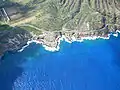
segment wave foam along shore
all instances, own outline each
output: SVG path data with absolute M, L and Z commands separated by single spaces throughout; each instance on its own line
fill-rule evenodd
M 28 45 L 23 46 L 22 49 L 18 50 L 18 52 L 22 52 L 27 46 L 29 46 L 30 43 L 36 42 L 37 44 L 36 40 L 30 40 L 32 41 L 28 41 L 27 44 Z
M 35 42 L 37 44 L 42 44 L 42 45 L 45 49 L 46 50 L 53 52 L 58 51 L 59 51 L 60 47 L 60 42 L 64 40 L 69 43 L 75 42 L 75 41 L 79 42 L 83 42 L 85 40 L 95 40 L 100 38 L 101 39 L 105 39 L 105 40 L 110 38 L 111 35 L 116 36 L 114 37 L 118 37 L 118 33 L 120 33 L 120 32 L 118 29 L 115 34 L 110 34 L 109 33 L 107 37 L 95 36 L 83 37 L 82 36 L 80 40 L 77 39 L 73 36 L 71 37 L 72 41 L 69 41 L 63 34 L 62 37 L 59 38 L 57 42 L 58 42 L 58 45 L 55 47 L 50 47 L 46 45 L 43 44 L 43 42 L 40 42 L 36 40 L 32 40 L 27 42 L 27 45 L 23 46 L 22 49 L 21 49 L 17 52 L 21 52 L 28 46 L 30 45 L 28 44 Z

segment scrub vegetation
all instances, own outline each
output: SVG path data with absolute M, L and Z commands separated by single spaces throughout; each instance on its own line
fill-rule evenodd
M 11 16 L 13 18 L 8 22 L 7 23 L 8 25 L 21 27 L 21 26 L 27 29 L 36 33 L 37 32 L 38 34 L 38 30 L 35 29 L 38 28 L 39 28 L 40 34 L 43 30 L 46 31 L 61 31 L 68 30 L 66 31 L 75 30 L 79 30 L 83 32 L 83 31 L 88 30 L 88 29 L 84 29 L 89 25 L 89 30 L 90 31 L 99 31 L 97 30 L 103 31 L 107 29 L 112 30 L 114 30 L 119 29 L 120 21 L 120 1 L 118 0 L 7 0 L 3 1 L 0 1 L 0 4 L 1 8 L 6 8 L 12 7 L 16 8 L 16 12 L 15 14 L 14 12 L 15 10 L 11 9 L 11 10 L 17 18 L 15 18 Z M 29 26 L 24 26 L 24 24 L 26 24 Z M 9 16 L 9 14 L 11 12 L 7 12 Z

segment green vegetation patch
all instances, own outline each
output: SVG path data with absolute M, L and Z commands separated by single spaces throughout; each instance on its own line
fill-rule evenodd
M 10 25 L 5 24 L 4 25 L 0 25 L 0 30 L 11 30 L 13 28 L 9 26 Z
M 38 35 L 42 34 L 42 31 L 36 29 L 28 26 L 20 26 L 20 28 L 21 28 L 28 31 L 34 33 L 32 34 Z

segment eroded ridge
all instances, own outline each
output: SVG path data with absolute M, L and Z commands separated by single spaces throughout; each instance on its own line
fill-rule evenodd
M 118 0 L 29 0 L 25 1 L 21 0 L 15 1 L 17 0 L 6 0 L 0 4 L 0 18 L 2 22 L 14 27 L 16 26 L 23 29 L 28 30 L 33 36 L 33 40 L 36 40 L 50 47 L 56 47 L 58 43 L 57 42 L 58 38 L 64 36 L 66 37 L 68 41 L 72 41 L 73 39 L 77 40 L 81 40 L 84 37 L 108 37 L 110 32 L 116 33 L 116 31 L 120 29 L 120 8 L 119 10 L 120 5 L 120 1 Z

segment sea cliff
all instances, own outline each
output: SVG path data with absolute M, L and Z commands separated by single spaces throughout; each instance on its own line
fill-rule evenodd
M 32 37 L 28 31 L 21 29 L 17 27 L 12 28 L 14 27 L 9 27 L 8 25 L 9 29 L 8 30 L 6 26 L 6 29 L 2 30 L 0 30 L 0 56 L 7 51 L 11 51 L 14 52 L 20 49 L 25 45 L 27 44 L 28 40 L 30 40 Z
M 25 45 L 31 43 L 27 41 L 29 41 L 34 42 L 33 41 L 41 44 L 46 48 L 53 51 L 53 47 L 54 49 L 58 48 L 60 41 L 64 39 L 69 42 L 78 41 L 82 41 L 85 39 L 93 40 L 94 39 L 101 38 L 108 39 L 111 33 L 117 36 L 117 33 L 120 29 L 120 8 L 119 10 L 120 5 L 120 1 L 118 0 L 35 0 L 19 1 L 9 0 L 11 1 L 0 1 L 0 15 L 1 13 L 0 20 L 1 22 L 13 27 L 10 31 L 5 28 L 0 30 L 1 34 L 0 39 L 2 43 L 0 44 L 1 46 L 1 53 L 7 51 L 14 51 L 18 50 Z M 16 31 L 18 32 L 16 35 Z M 9 36 L 13 36 L 12 38 Z M 8 41 L 5 43 L 3 42 Z

